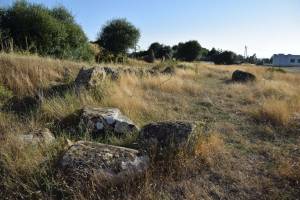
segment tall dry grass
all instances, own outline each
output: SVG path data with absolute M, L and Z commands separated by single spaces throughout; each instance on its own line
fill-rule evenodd
M 282 177 L 289 179 L 293 181 L 297 184 L 299 183 L 300 179 L 300 160 L 297 158 L 284 158 L 286 159 L 281 158 L 278 164 L 277 171 L 278 174 Z
M 258 80 L 254 83 L 243 84 L 237 83 L 228 84 L 226 87 L 226 94 L 235 99 L 239 99 L 240 102 L 250 106 L 244 109 L 248 113 L 256 120 L 265 123 L 270 123 L 273 125 L 278 126 L 289 127 L 293 123 L 294 115 L 300 112 L 300 88 L 296 86 L 300 85 L 300 81 L 298 73 L 285 73 L 269 70 L 266 68 L 262 68 L 251 66 L 244 66 L 239 68 L 250 72 L 256 75 Z M 232 66 L 225 69 L 231 72 L 238 68 L 236 66 Z M 209 66 L 209 68 L 217 68 L 214 66 Z M 216 70 L 223 70 L 223 66 L 219 66 L 222 68 Z
M 175 98 L 176 103 L 184 107 L 186 103 L 183 97 L 194 96 L 201 93 L 201 84 L 194 81 L 195 72 L 189 71 L 190 72 L 179 71 L 179 73 L 173 76 L 162 75 L 139 77 L 132 75 L 127 75 L 121 76 L 118 82 L 113 83 L 109 89 L 101 102 L 103 106 L 120 108 L 125 113 L 133 119 L 142 124 L 147 121 L 167 118 L 172 116 L 172 111 L 168 112 L 160 108 L 166 103 L 166 100 L 170 100 L 171 98 Z
M 11 90 L 17 95 L 31 95 L 35 93 L 40 89 L 48 86 L 55 83 L 64 81 L 67 72 L 73 78 L 78 72 L 80 68 L 87 64 L 81 63 L 76 63 L 71 61 L 61 60 L 49 58 L 44 58 L 32 55 L 31 56 L 25 55 L 10 54 L 0 53 L 0 83 L 5 86 Z
M 223 140 L 220 136 L 219 133 L 214 132 L 209 134 L 208 135 L 199 137 L 196 143 L 195 150 L 195 154 L 203 159 L 208 165 L 216 167 L 216 166 L 221 167 L 223 166 L 224 161 L 226 158 L 227 151 L 225 147 L 225 144 Z
M 63 178 L 57 173 L 55 166 L 60 155 L 64 150 L 64 143 L 62 139 L 57 139 L 56 142 L 49 146 L 26 146 L 15 137 L 9 136 L 4 141 L 0 141 L 0 174 L 1 178 L 0 183 L 0 194 L 2 198 L 7 199 L 56 199 L 66 195 L 72 196 L 70 190 L 74 193 L 67 185 Z
M 276 126 L 289 126 L 293 119 L 293 114 L 300 111 L 300 107 L 299 102 L 290 101 L 286 100 L 280 100 L 272 98 L 265 99 L 258 107 L 252 111 L 252 116 L 253 114 L 254 118 L 260 121 L 270 123 Z
M 289 126 L 292 121 L 295 114 L 300 112 L 300 88 L 296 87 L 297 83 L 292 81 L 291 79 L 287 79 L 288 81 L 283 79 L 274 81 L 275 80 L 267 80 L 263 82 L 259 82 L 255 87 L 254 92 L 256 97 L 259 101 L 257 106 L 253 110 L 253 114 L 255 118 L 261 121 L 266 121 L 271 123 L 274 125 L 285 126 Z
M 264 68 L 258 68 L 254 66 L 217 66 L 205 63 L 179 63 L 176 68 L 176 74 L 172 76 L 165 75 L 149 76 L 122 75 L 118 81 L 109 80 L 96 90 L 82 91 L 78 94 L 72 89 L 62 94 L 46 98 L 37 112 L 25 117 L 18 117 L 12 113 L 0 112 L 0 188 L 0 194 L 6 195 L 12 199 L 53 199 L 61 197 L 80 199 L 91 198 L 102 193 L 88 190 L 83 194 L 73 188 L 57 173 L 55 165 L 64 147 L 63 138 L 67 137 L 67 133 L 57 134 L 57 142 L 48 148 L 41 148 L 23 147 L 13 136 L 45 126 L 53 130 L 58 131 L 53 123 L 62 119 L 76 110 L 86 106 L 114 107 L 118 108 L 126 115 L 140 126 L 153 121 L 183 119 L 200 120 L 204 125 L 203 134 L 198 139 L 195 151 L 196 157 L 190 157 L 186 161 L 186 155 L 180 155 L 171 166 L 163 162 L 163 166 L 152 169 L 135 189 L 132 184 L 125 187 L 131 187 L 136 191 L 129 194 L 123 194 L 130 199 L 143 199 L 146 195 L 147 199 L 172 198 L 178 194 L 196 199 L 217 197 L 246 197 L 239 194 L 246 195 L 251 199 L 251 191 L 263 193 L 263 184 L 258 181 L 261 177 L 266 178 L 259 169 L 270 170 L 264 166 L 269 164 L 268 152 L 257 154 L 264 146 L 269 145 L 271 149 L 282 141 L 276 143 L 259 141 L 252 133 L 260 126 L 269 127 L 273 131 L 273 126 L 283 126 L 283 131 L 293 123 L 293 114 L 300 112 L 299 87 L 300 80 L 296 74 L 272 72 Z M 65 68 L 69 71 L 72 81 L 84 63 L 76 63 L 33 56 L 28 57 L 11 54 L 0 54 L 0 83 L 10 89 L 17 95 L 30 95 L 42 87 L 50 87 L 51 84 L 64 82 Z M 277 174 L 288 179 L 299 180 L 298 167 L 298 162 L 282 159 L 278 166 Z M 233 83 L 227 83 L 234 69 L 240 69 L 254 73 L 258 78 L 258 82 L 245 84 Z M 103 142 L 123 145 L 132 142 L 134 138 L 126 138 L 112 137 Z M 208 96 L 212 103 L 208 106 L 198 103 Z M 228 196 L 228 186 L 234 186 L 235 195 Z M 246 114 L 258 121 L 259 125 L 244 118 Z M 132 65 L 143 65 L 139 67 L 147 67 L 149 65 L 132 60 Z M 290 144 L 284 144 L 277 148 L 284 150 Z M 280 190 L 270 183 L 270 190 Z M 4 133 L 6 140 L 1 139 Z M 117 188 L 113 188 L 114 192 L 118 192 Z M 230 162 L 236 162 L 235 166 Z

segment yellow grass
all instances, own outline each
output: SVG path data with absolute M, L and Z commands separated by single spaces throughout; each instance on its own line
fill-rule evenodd
M 257 90 L 262 94 L 258 94 L 258 95 L 262 95 L 266 97 L 287 98 L 285 97 L 294 97 L 298 95 L 300 90 L 296 87 L 295 87 L 294 83 L 292 84 L 282 80 L 265 80 L 258 83 L 257 84 Z
M 41 111 L 43 113 L 43 117 L 59 120 L 66 116 L 87 105 L 91 105 L 90 106 L 95 104 L 93 99 L 92 98 L 92 97 L 87 94 L 78 96 L 79 95 L 76 95 L 74 91 L 69 93 L 68 93 L 62 97 L 55 97 L 47 100 L 42 104 Z
M 74 77 L 82 66 L 82 64 L 69 61 L 57 60 L 48 58 L 43 58 L 36 56 L 22 56 L 14 54 L 8 54 L 0 53 L 0 83 L 12 90 L 15 94 L 20 95 L 28 95 L 36 93 L 38 89 L 48 86 L 52 83 L 58 82 L 63 80 L 67 69 L 72 69 L 67 72 Z
M 251 83 L 245 84 L 236 83 L 228 84 L 226 92 L 228 96 L 233 98 L 238 97 L 244 103 L 250 104 L 251 106 L 242 109 L 253 116 L 257 120 L 263 122 L 270 123 L 277 126 L 283 126 L 288 127 L 293 121 L 293 116 L 300 112 L 300 87 L 298 87 L 300 80 L 298 74 L 271 72 L 267 71 L 265 68 L 249 67 L 244 66 L 241 70 L 246 70 L 253 73 L 257 75 L 258 79 L 255 83 Z M 226 70 L 232 71 L 236 69 L 236 67 L 230 67 Z
M 161 109 L 163 98 L 170 99 L 169 95 L 177 96 L 183 107 L 185 103 L 179 96 L 194 96 L 197 94 L 201 93 L 201 84 L 194 81 L 195 72 L 188 71 L 187 73 L 182 72 L 178 75 L 172 76 L 163 75 L 139 77 L 132 75 L 123 75 L 116 83 L 112 83 L 112 87 L 107 90 L 108 95 L 105 95 L 103 100 L 101 101 L 103 106 L 110 107 L 117 107 L 133 119 L 139 122 L 157 118 L 164 118 L 163 116 L 170 114 Z M 181 76 L 185 76 L 185 79 L 182 79 Z
M 154 77 L 150 77 L 146 78 L 141 82 L 143 89 L 147 90 L 149 89 L 156 90 L 169 93 L 187 93 L 190 95 L 195 95 L 200 93 L 201 92 L 201 88 L 200 84 L 195 83 L 193 80 L 185 79 L 175 76 L 176 77 L 170 76 L 158 76 Z
M 291 159 L 287 158 L 289 159 L 282 159 L 282 160 L 279 164 L 278 168 L 277 169 L 278 174 L 281 176 L 295 181 L 298 182 L 300 181 L 300 163 L 299 159 Z
M 255 118 L 261 121 L 269 122 L 275 125 L 283 125 L 283 126 L 287 125 L 289 121 L 291 116 L 290 115 L 291 113 L 288 102 L 274 99 L 267 99 L 267 100 L 262 103 L 262 104 L 253 114 Z
M 294 116 L 300 113 L 300 79 L 298 74 L 272 72 L 267 69 L 250 65 L 234 66 L 218 66 L 206 63 L 173 63 L 176 69 L 176 74 L 171 76 L 162 74 L 154 76 L 146 75 L 142 77 L 123 73 L 119 80 L 113 81 L 107 80 L 98 88 L 94 90 L 83 90 L 78 94 L 72 89 L 59 96 L 47 97 L 43 102 L 40 109 L 35 113 L 20 117 L 10 112 L 0 111 L 0 176 L 3 170 L 8 175 L 0 178 L 0 190 L 4 185 L 8 190 L 12 198 L 19 198 L 50 198 L 54 191 L 59 191 L 68 197 L 89 198 L 67 184 L 55 174 L 57 161 L 63 150 L 62 137 L 69 137 L 62 131 L 57 129 L 55 122 L 59 121 L 76 110 L 86 106 L 113 107 L 118 108 L 133 121 L 141 126 L 149 122 L 167 120 L 183 120 L 200 121 L 203 126 L 203 132 L 196 141 L 195 151 L 196 157 L 182 156 L 191 160 L 182 162 L 183 167 L 161 166 L 172 169 L 167 172 L 156 169 L 150 169 L 145 180 L 142 180 L 136 191 L 143 191 L 136 196 L 127 196 L 132 199 L 143 199 L 143 192 L 148 194 L 149 199 L 174 197 L 173 191 L 178 191 L 187 197 L 196 199 L 207 198 L 232 198 L 250 199 L 261 193 L 265 199 L 280 198 L 286 193 L 286 188 L 282 189 L 273 184 L 273 177 L 269 177 L 270 168 L 275 162 L 280 164 L 275 166 L 277 175 L 284 180 L 288 179 L 299 181 L 299 160 L 285 159 L 277 157 L 270 159 L 271 150 L 275 148 L 290 155 L 299 145 L 297 121 Z M 39 89 L 66 82 L 65 76 L 66 68 L 72 82 L 80 68 L 88 63 L 77 63 L 34 56 L 23 56 L 12 54 L 0 54 L 0 81 L 1 85 L 10 89 L 17 95 L 32 95 Z M 15 135 L 27 132 L 38 127 L 47 127 L 54 131 L 59 140 L 53 147 L 45 148 L 28 148 L 24 147 L 16 141 Z M 255 83 L 230 83 L 231 74 L 236 68 L 254 73 L 258 79 Z M 149 65 L 141 61 L 129 60 L 129 64 L 119 66 L 124 68 L 130 65 L 139 67 L 166 66 L 171 63 L 157 63 Z M 127 138 L 112 137 L 107 140 L 116 144 L 123 144 L 133 142 L 135 135 Z M 283 182 L 290 191 L 294 189 L 289 182 Z M 85 194 L 102 194 L 97 191 L 85 191 Z M 209 99 L 211 104 L 203 104 L 203 99 Z M 288 133 L 280 138 L 275 134 Z M 261 133 L 271 133 L 266 137 L 262 137 Z M 237 193 L 228 193 L 228 186 L 233 191 Z M 268 172 L 266 177 L 260 170 Z M 267 195 L 264 188 L 269 188 Z M 0 99 L 1 105 L 6 102 Z M 3 136 L 8 139 L 2 141 Z
M 226 153 L 226 152 L 223 139 L 220 137 L 218 133 L 212 133 L 207 137 L 203 136 L 199 138 L 195 147 L 195 154 L 205 160 L 205 162 L 212 166 L 221 165 L 223 160 Z
M 257 104 L 254 108 L 250 110 L 254 115 L 255 118 L 261 121 L 269 122 L 275 125 L 286 126 L 293 120 L 293 116 L 300 111 L 300 93 L 299 87 L 296 87 L 296 84 L 289 81 L 281 80 L 267 80 L 263 82 L 262 81 L 257 83 L 252 90 L 254 95 L 257 100 Z

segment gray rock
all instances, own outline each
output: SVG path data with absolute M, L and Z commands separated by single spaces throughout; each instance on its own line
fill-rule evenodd
M 122 73 L 135 75 L 138 76 L 142 76 L 146 74 L 144 73 L 146 73 L 144 69 L 140 68 L 128 67 L 126 68 L 121 68 Z
M 158 66 L 155 66 L 151 68 L 146 70 L 147 73 L 154 76 L 157 75 L 161 74 L 168 75 L 174 75 L 176 71 L 175 72 L 175 67 L 172 66 L 168 66 L 162 69 Z
M 148 73 L 151 75 L 155 76 L 160 74 L 161 73 L 160 68 L 159 66 L 155 66 L 147 70 L 147 74 Z
M 117 80 L 119 78 L 120 74 L 118 69 L 117 68 L 107 67 L 103 67 L 103 68 L 106 73 L 106 74 L 110 76 L 112 80 Z
M 28 134 L 23 134 L 18 136 L 18 139 L 22 141 L 24 145 L 41 145 L 43 144 L 48 145 L 52 143 L 55 139 L 54 135 L 51 133 L 49 129 L 45 128 L 44 129 L 36 130 Z
M 120 135 L 129 134 L 138 131 L 138 127 L 129 119 L 121 113 L 119 109 L 113 108 L 96 108 L 86 107 L 80 111 L 79 127 L 85 132 L 92 134 L 95 136 L 101 136 L 108 133 L 112 133 Z
M 62 157 L 59 163 L 61 168 L 70 179 L 83 180 L 79 178 L 84 178 L 92 176 L 96 178 L 100 183 L 112 183 L 114 184 L 126 182 L 130 179 L 137 177 L 139 175 L 143 174 L 148 167 L 149 163 L 149 158 L 146 156 L 142 156 L 139 151 L 122 147 L 113 146 L 99 143 L 82 141 L 78 141 L 70 147 Z
M 138 141 L 140 148 L 149 153 L 149 152 L 156 151 L 160 155 L 164 154 L 164 153 L 173 151 L 177 151 L 185 147 L 188 143 L 189 138 L 195 129 L 195 125 L 192 123 L 184 121 L 166 121 L 164 122 L 151 123 L 145 126 L 141 129 L 140 134 L 138 138 Z
M 146 70 L 147 73 L 154 76 L 159 74 L 159 71 L 158 71 L 154 69 L 150 69 Z
M 233 72 L 232 77 L 232 81 L 239 82 L 245 82 L 254 81 L 256 80 L 256 76 L 248 72 L 240 71 L 241 70 L 237 70 Z
M 169 66 L 165 68 L 160 72 L 163 74 L 167 74 L 171 75 L 175 74 L 175 67 L 171 66 Z
M 132 68 L 126 67 L 128 68 L 123 68 L 121 69 L 123 73 L 131 74 L 135 74 L 136 72 L 136 70 Z
M 106 72 L 103 67 L 95 67 L 87 69 L 82 68 L 77 76 L 75 80 L 75 85 L 78 87 L 85 87 L 89 88 L 91 87 L 95 87 L 99 85 L 103 82 L 106 77 Z

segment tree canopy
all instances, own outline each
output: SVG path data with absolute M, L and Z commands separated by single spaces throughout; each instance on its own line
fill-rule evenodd
M 194 40 L 183 43 L 180 43 L 172 48 L 176 51 L 175 56 L 177 59 L 187 61 L 193 61 L 197 59 L 200 55 L 201 51 L 201 47 L 198 41 L 197 41 Z
M 237 63 L 238 59 L 238 57 L 234 52 L 230 51 L 223 51 L 225 52 L 220 52 L 214 56 L 213 60 L 215 64 L 222 64 L 229 65 Z
M 137 44 L 140 37 L 140 31 L 132 24 L 125 19 L 116 19 L 111 21 L 110 21 L 104 26 L 103 27 L 99 34 L 97 39 L 97 43 L 102 47 L 111 52 L 115 55 L 127 53 L 129 49 L 131 49 L 135 48 Z
M 167 58 L 171 58 L 172 54 L 172 50 L 170 46 L 168 46 L 161 44 L 157 42 L 155 42 L 151 44 L 148 50 L 149 52 L 151 51 L 155 52 L 154 53 L 155 58 L 160 58 L 158 59 Z
M 50 9 L 38 4 L 31 4 L 25 1 L 17 1 L 10 7 L 0 9 L 0 28 L 1 32 L 0 39 L 2 44 L 2 48 L 6 48 L 10 40 L 12 40 L 15 48 L 28 51 L 42 55 L 48 55 L 60 58 L 69 58 L 83 60 L 88 60 L 93 56 L 89 48 L 88 40 L 80 26 L 75 22 L 74 18 L 68 10 L 63 7 L 58 7 Z

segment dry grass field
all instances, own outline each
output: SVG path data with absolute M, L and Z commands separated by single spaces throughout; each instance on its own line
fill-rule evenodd
M 149 68 L 155 65 L 166 66 L 173 65 L 176 69 L 176 75 L 138 76 L 125 74 L 115 81 L 107 80 L 101 87 L 91 91 L 83 91 L 78 95 L 72 88 L 61 95 L 53 95 L 45 99 L 39 109 L 25 116 L 20 116 L 15 113 L 7 111 L 0 111 L 0 198 L 5 199 L 155 199 L 299 199 L 300 192 L 300 74 L 249 65 L 218 66 L 206 63 L 165 63 L 149 64 L 133 61 L 126 66 Z M 186 120 L 197 121 L 200 125 L 196 148 L 194 153 L 187 155 L 183 152 L 174 159 L 165 163 L 153 163 L 144 178 L 133 184 L 129 183 L 119 188 L 113 188 L 103 191 L 92 183 L 83 188 L 70 187 L 56 168 L 57 161 L 64 149 L 65 137 L 73 140 L 86 139 L 81 136 L 74 136 L 57 128 L 56 123 L 76 110 L 87 105 L 118 108 L 140 126 L 153 121 L 172 120 Z M 24 56 L 12 54 L 0 54 L 0 105 L 5 107 L 5 102 L 14 95 L 32 95 L 41 90 L 59 84 L 66 84 L 73 81 L 82 66 L 89 66 L 94 64 L 72 62 L 34 56 Z M 55 143 L 48 147 L 27 147 L 17 141 L 15 136 L 42 127 L 47 127 L 54 133 L 57 139 Z M 237 69 L 247 71 L 257 75 L 257 81 L 243 84 L 231 82 L 231 73 Z M 101 142 L 127 146 L 135 138 L 122 138 L 110 137 Z

